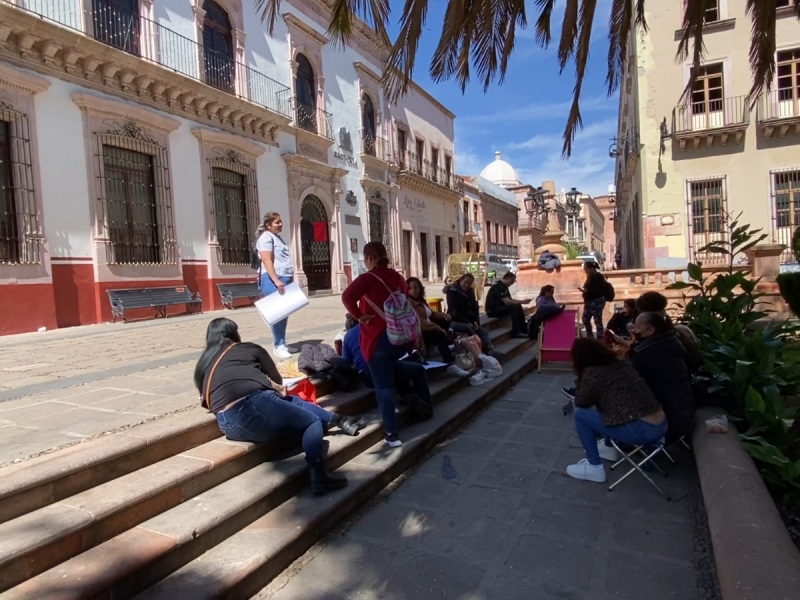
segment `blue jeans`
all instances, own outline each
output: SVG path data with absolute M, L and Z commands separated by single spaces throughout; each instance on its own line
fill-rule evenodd
M 414 394 L 432 406 L 433 404 L 428 383 L 427 372 L 422 364 L 408 361 L 395 361 L 394 368 L 395 387 L 402 397 L 412 393 Z M 366 369 L 360 373 L 361 381 L 368 387 L 375 388 L 369 369 Z
M 288 323 L 288 316 L 287 318 L 271 326 L 275 347 L 286 345 L 286 331 Z M 262 292 L 264 296 L 268 296 L 273 293 L 277 292 L 277 288 L 267 273 L 262 273 L 259 284 Z M 284 276 L 278 276 L 278 278 L 285 286 L 292 282 L 293 278 Z
M 235 441 L 258 442 L 266 442 L 288 437 L 302 437 L 302 446 L 309 462 L 322 458 L 323 451 L 322 444 L 324 432 L 324 425 L 332 422 L 333 414 L 312 403 L 306 402 L 295 396 L 291 396 L 284 399 L 272 390 L 258 390 L 229 409 L 216 415 L 220 429 L 227 438 Z
M 486 329 L 480 327 L 475 332 L 469 324 L 452 321 L 450 324 L 450 329 L 457 333 L 462 333 L 468 335 L 478 335 L 481 342 L 482 349 L 482 353 L 487 354 L 494 350 L 491 341 L 489 333 Z
M 600 465 L 601 461 L 597 446 L 597 437 L 608 437 L 616 441 L 635 446 L 655 444 L 666 434 L 667 428 L 666 417 L 661 424 L 655 425 L 642 420 L 638 420 L 618 426 L 606 426 L 603 422 L 600 414 L 595 408 L 576 408 L 574 412 L 574 421 L 577 434 L 585 451 L 588 462 L 593 465 Z
M 379 338 L 375 349 L 371 357 L 367 362 L 374 386 L 376 399 L 386 433 L 395 434 L 397 430 L 396 426 L 394 394 L 395 382 L 395 367 L 398 363 L 398 359 L 409 351 L 409 345 L 395 346 L 390 343 L 384 330 Z

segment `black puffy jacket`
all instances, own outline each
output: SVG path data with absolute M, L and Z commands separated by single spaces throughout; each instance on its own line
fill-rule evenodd
M 447 290 L 447 311 L 451 316 L 453 321 L 470 324 L 475 323 L 480 323 L 479 309 L 474 290 L 471 290 L 466 294 L 458 284 L 454 284 Z
M 649 337 L 633 347 L 631 361 L 634 367 L 646 382 L 665 412 L 668 422 L 667 444 L 691 432 L 695 414 L 695 401 L 683 346 L 674 333 L 670 331 L 665 333 Z

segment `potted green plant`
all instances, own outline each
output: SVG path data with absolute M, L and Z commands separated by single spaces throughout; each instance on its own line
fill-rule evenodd
M 786 272 L 778 275 L 776 279 L 781 295 L 795 315 L 800 316 L 800 272 Z M 792 250 L 796 261 L 800 262 L 800 228 L 798 228 L 793 235 L 792 244 Z

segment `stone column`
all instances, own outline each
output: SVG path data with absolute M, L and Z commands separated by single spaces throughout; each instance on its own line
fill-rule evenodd
M 751 277 L 762 280 L 756 285 L 756 291 L 764 294 L 757 305 L 757 309 L 781 314 L 791 312 L 780 294 L 776 278 L 780 271 L 780 257 L 787 247 L 781 244 L 759 244 L 747 252 L 748 262 L 752 268 Z

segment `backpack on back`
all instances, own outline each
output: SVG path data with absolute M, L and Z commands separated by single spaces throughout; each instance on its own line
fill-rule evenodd
M 607 302 L 612 302 L 615 297 L 615 290 L 612 284 L 606 280 L 604 283 L 603 294 L 604 292 L 604 297 Z
M 421 329 L 419 317 L 405 295 L 399 290 L 393 292 L 385 282 L 376 274 L 370 273 L 380 281 L 389 290 L 389 296 L 384 302 L 382 311 L 369 298 L 365 298 L 378 315 L 383 318 L 386 323 L 387 336 L 391 344 L 398 346 L 414 342 L 421 337 Z
M 260 270 L 262 262 L 261 260 L 260 253 L 257 248 L 257 242 L 253 242 L 251 249 L 251 260 L 250 267 L 254 270 Z

